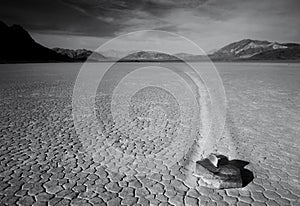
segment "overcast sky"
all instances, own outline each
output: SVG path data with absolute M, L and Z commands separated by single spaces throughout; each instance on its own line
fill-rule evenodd
M 0 0 L 0 19 L 8 24 L 20 24 L 29 31 L 35 40 L 48 47 L 81 48 L 95 49 L 106 41 L 121 34 L 147 29 L 152 29 L 173 32 L 184 36 L 195 42 L 207 52 L 232 42 L 247 38 L 283 42 L 300 42 L 300 0 L 294 0 L 181 0 Z

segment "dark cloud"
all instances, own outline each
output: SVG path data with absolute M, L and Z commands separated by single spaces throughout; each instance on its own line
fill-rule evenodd
M 163 17 L 175 9 L 184 8 L 194 8 L 204 4 L 209 0 L 189 0 L 185 1 L 179 0 L 25 0 L 1 0 L 0 7 L 0 18 L 10 24 L 15 23 L 23 25 L 26 28 L 35 32 L 61 34 L 84 35 L 104 37 L 105 36 L 112 36 L 124 30 L 137 29 L 140 27 L 143 29 L 163 29 L 172 31 L 176 31 L 176 26 L 164 21 Z
M 101 37 L 114 35 L 114 33 L 122 29 L 122 25 L 111 24 L 104 19 L 104 20 L 94 17 L 69 6 L 57 0 L 25 0 L 27 1 L 19 0 L 1 0 L 0 7 L 0 19 L 10 24 L 20 24 L 30 30 L 39 32 L 60 34 L 62 33 L 66 34 L 85 35 L 97 36 Z
M 64 2 L 78 9 L 87 13 L 87 14 L 96 16 L 101 15 L 121 15 L 126 17 L 130 17 L 135 15 L 135 10 L 143 11 L 156 16 L 164 16 L 168 12 L 174 9 L 181 8 L 181 9 L 186 8 L 195 8 L 200 6 L 204 4 L 210 0 L 184 0 L 186 1 L 178 0 L 61 0 Z
M 155 29 L 169 31 L 177 31 L 177 26 L 164 20 L 164 17 L 175 10 L 182 9 L 191 9 L 200 8 L 210 0 L 184 0 L 186 1 L 178 0 L 60 0 L 71 7 L 76 9 L 81 12 L 85 13 L 85 14 L 94 18 L 100 19 L 113 25 L 121 27 L 123 26 L 124 32 L 132 31 L 140 29 Z
M 43 34 L 47 34 L 47 38 L 52 34 L 68 36 L 73 36 L 74 41 L 78 41 L 78 37 L 84 36 L 84 42 L 88 42 L 88 37 L 114 37 L 120 34 L 141 30 L 153 29 L 174 32 L 185 35 L 191 38 L 202 39 L 211 44 L 218 42 L 219 45 L 244 38 L 261 38 L 278 41 L 300 41 L 299 33 L 300 5 L 300 0 L 286 0 L 282 1 L 266 0 L 263 1 L 259 0 L 243 1 L 239 0 L 0 0 L 0 19 L 10 24 L 20 24 L 33 33 Z M 62 38 L 58 38 L 63 43 Z M 38 36 L 43 40 L 42 36 Z

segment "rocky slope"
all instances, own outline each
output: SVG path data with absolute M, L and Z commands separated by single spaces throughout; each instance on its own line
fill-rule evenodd
M 97 53 L 90 50 L 84 49 L 80 49 L 74 50 L 70 49 L 58 48 L 53 48 L 53 49 L 56 53 L 61 54 L 67 56 L 75 61 L 85 61 L 89 58 L 90 61 L 101 61 L 107 58 L 101 54 Z
M 250 59 L 253 60 L 299 60 L 300 58 L 300 48 L 299 44 L 284 44 L 289 48 L 283 49 L 279 49 L 266 51 L 258 54 L 253 55 Z
M 211 59 L 216 60 L 239 60 L 248 59 L 255 60 L 253 59 L 266 60 L 295 59 L 299 59 L 299 52 L 300 44 L 295 44 L 289 43 L 287 44 L 274 42 L 255 40 L 245 39 L 240 41 L 232 43 L 220 49 L 211 55 L 210 54 Z
M 0 21 L 0 43 L 1 47 L 0 52 L 0 63 L 4 63 L 27 62 L 64 62 L 73 61 L 69 57 L 59 54 L 58 54 L 52 50 L 45 47 L 39 44 L 32 39 L 28 32 L 18 25 L 9 26 L 4 23 Z

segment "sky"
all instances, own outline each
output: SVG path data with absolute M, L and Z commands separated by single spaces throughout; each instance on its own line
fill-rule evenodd
M 191 40 L 206 52 L 221 48 L 227 44 L 247 38 L 283 42 L 300 42 L 300 0 L 190 0 L 0 0 L 0 19 L 9 25 L 18 24 L 27 29 L 36 41 L 50 48 L 59 47 L 74 49 L 83 48 L 94 50 L 109 40 L 128 33 L 143 30 L 158 30 L 175 33 Z M 124 44 L 114 49 L 125 50 L 134 43 Z M 157 36 L 161 41 L 164 37 Z

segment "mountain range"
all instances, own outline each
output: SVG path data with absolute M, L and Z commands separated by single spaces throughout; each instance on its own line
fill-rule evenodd
M 218 50 L 211 55 L 209 55 L 212 60 L 289 60 L 300 59 L 300 45 L 293 43 L 281 43 L 265 41 L 255 40 L 249 39 L 245 39 L 240 41 L 232 43 Z
M 179 61 L 183 60 L 188 61 L 197 61 L 208 60 L 205 56 L 182 53 L 172 54 L 174 55 L 150 51 L 122 51 L 110 50 L 99 53 L 85 49 L 80 49 L 74 50 L 70 49 L 58 48 L 49 49 L 36 42 L 25 29 L 18 25 L 7 26 L 6 24 L 0 21 L 0 42 L 1 46 L 0 55 L 0 63 L 36 62 L 83 62 L 87 60 L 92 61 L 113 61 L 117 60 L 122 61 Z M 283 43 L 255 40 L 249 39 L 245 39 L 227 45 L 207 56 L 213 61 L 239 61 L 272 60 L 300 60 L 300 44 L 294 43 Z

